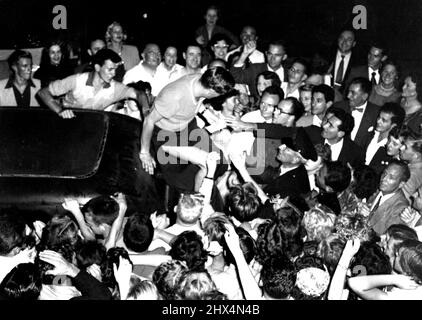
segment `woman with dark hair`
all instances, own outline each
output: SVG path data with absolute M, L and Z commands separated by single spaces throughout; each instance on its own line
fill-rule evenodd
M 378 84 L 372 88 L 372 91 L 368 100 L 372 103 L 381 106 L 388 102 L 392 102 L 396 103 L 400 101 L 401 93 L 396 89 L 397 84 L 397 80 L 399 77 L 399 69 L 397 64 L 391 61 L 386 61 L 383 65 L 381 69 L 380 76 L 380 80 Z
M 269 258 L 282 255 L 286 255 L 289 259 L 293 261 L 303 253 L 303 239 L 306 234 L 306 232 L 301 222 L 301 218 L 297 212 L 292 208 L 281 208 L 270 222 L 261 224 L 258 228 L 257 249 L 257 253 L 256 260 L 263 265 Z
M 202 240 L 200 236 L 194 231 L 184 231 L 174 239 L 171 245 L 171 249 L 169 253 L 172 258 L 176 260 L 185 261 L 190 271 L 203 271 L 205 268 L 205 263 L 207 260 L 207 252 L 204 248 Z
M 49 83 L 54 81 L 63 79 L 74 73 L 68 59 L 68 55 L 66 45 L 62 41 L 58 40 L 53 40 L 43 49 L 41 59 L 40 66 L 38 70 L 34 73 L 34 78 L 41 80 L 41 87 L 43 88 L 49 85 Z

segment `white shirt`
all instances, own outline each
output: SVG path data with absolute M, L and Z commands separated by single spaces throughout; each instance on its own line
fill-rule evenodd
M 294 169 L 298 168 L 298 166 L 286 168 L 282 166 L 280 166 L 280 172 L 279 176 L 281 176 L 289 172 L 290 171 L 294 170 Z
M 343 146 L 344 139 L 341 139 L 341 140 L 334 144 L 330 144 L 326 139 L 325 142 L 325 143 L 329 145 L 331 150 L 331 160 L 333 161 L 337 161 Z
M 385 195 L 384 196 L 382 192 L 379 192 L 379 193 L 372 204 L 371 209 L 371 211 L 375 209 L 374 208 L 378 202 L 381 196 L 381 199 L 379 203 L 378 207 L 384 203 L 387 200 L 392 197 L 395 193 L 395 192 Z
M 317 115 L 313 115 L 312 121 L 312 125 L 314 125 L 320 127 L 322 126 L 322 121 Z
M 272 123 L 272 119 L 266 120 L 266 119 L 262 117 L 261 112 L 260 110 L 256 110 L 247 113 L 241 117 L 241 119 L 243 122 L 254 123 Z
M 172 82 L 178 79 L 182 76 L 183 76 L 183 72 L 182 71 L 184 67 L 178 64 L 176 64 L 169 70 L 164 66 L 164 62 L 161 62 L 158 66 L 156 70 L 156 73 L 154 77 L 154 86 L 153 91 L 160 92 L 163 87 Z M 152 92 L 153 96 L 155 94 Z
M 289 92 L 287 90 L 288 86 L 288 82 L 282 82 L 281 84 L 281 88 L 283 89 L 285 96 L 285 98 L 289 97 L 293 97 L 299 100 L 300 95 L 299 90 L 298 88 L 292 92 L 287 93 Z
M 283 67 L 281 66 L 276 70 L 272 69 L 267 63 L 267 68 L 268 70 L 276 73 L 279 77 L 281 82 L 285 81 L 284 80 L 284 76 L 285 78 L 284 74 L 286 74 L 283 72 L 285 72 Z
M 355 110 L 352 111 L 352 115 L 354 119 L 355 125 L 354 123 L 354 127 L 351 133 L 351 140 L 354 140 L 359 129 L 365 110 L 366 110 L 367 102 L 366 102 L 361 106 L 359 106 L 359 108 L 363 108 L 363 110 L 362 112 Z
M 344 55 L 343 70 L 342 80 L 344 80 L 344 76 L 346 72 L 351 56 L 351 52 L 348 52 L 350 53 Z M 337 52 L 335 64 L 335 69 L 334 78 L 334 82 L 337 76 L 337 72 L 341 61 L 341 55 L 342 55 L 338 50 Z
M 379 70 L 380 69 L 375 70 L 370 67 L 368 67 L 368 78 L 371 82 L 372 77 L 372 73 L 374 72 L 376 73 L 375 76 L 376 83 L 379 84 L 380 77 Z
M 378 150 L 380 148 L 386 145 L 388 139 L 386 138 L 382 139 L 379 143 L 378 140 L 380 133 L 377 131 L 375 131 L 374 136 L 369 145 L 368 146 L 366 153 L 365 164 L 368 165 L 372 160 L 372 159 Z
M 125 85 L 133 82 L 137 82 L 141 80 L 145 82 L 149 82 L 153 91 L 151 92 L 155 97 L 158 93 L 155 87 L 155 74 L 153 75 L 150 73 L 148 69 L 144 67 L 142 61 L 140 63 L 131 69 L 126 72 L 124 76 L 123 83 Z

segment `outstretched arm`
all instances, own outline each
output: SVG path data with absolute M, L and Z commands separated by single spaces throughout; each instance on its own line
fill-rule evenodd
M 75 117 L 75 116 L 72 110 L 67 110 L 62 107 L 56 100 L 50 92 L 49 88 L 48 86 L 38 91 L 38 95 L 40 98 L 48 107 L 50 109 L 59 115 L 61 118 L 68 119 Z
M 81 231 L 83 237 L 85 241 L 94 240 L 96 240 L 95 235 L 92 231 L 87 225 L 84 218 L 83 214 L 80 209 L 79 204 L 75 199 L 65 198 L 65 200 L 62 205 L 64 209 L 72 213 L 72 214 L 76 220 Z
M 345 284 L 346 276 L 351 261 L 354 255 L 358 252 L 360 245 L 360 241 L 357 239 L 353 240 L 348 240 L 342 254 L 332 279 L 329 290 L 328 295 L 328 300 L 347 300 L 348 290 L 344 288 Z
M 142 163 L 143 169 L 150 174 L 154 174 L 154 169 L 156 166 L 155 160 L 153 158 L 150 153 L 150 146 L 153 130 L 156 122 L 157 122 L 163 118 L 156 110 L 154 107 L 149 115 L 145 117 L 143 124 L 143 128 L 141 138 L 141 144 L 140 159 Z
M 252 273 L 246 261 L 242 251 L 240 247 L 239 238 L 232 224 L 226 224 L 226 232 L 224 235 L 227 244 L 236 262 L 237 267 L 240 280 L 246 300 L 262 300 L 261 290 Z
M 393 285 L 399 288 L 408 290 L 412 290 L 418 288 L 418 284 L 409 277 L 404 275 L 398 274 L 389 274 L 387 275 L 380 275 L 358 276 L 349 279 L 348 283 L 351 289 L 358 295 L 362 298 L 366 300 L 385 300 L 389 298 L 388 293 L 382 291 L 380 287 L 388 286 L 389 285 Z

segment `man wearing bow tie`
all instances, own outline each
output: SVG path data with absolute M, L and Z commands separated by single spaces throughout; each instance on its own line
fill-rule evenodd
M 350 136 L 351 140 L 355 142 L 360 148 L 365 148 L 365 142 L 368 138 L 368 136 L 376 124 L 376 119 L 377 119 L 380 107 L 368 101 L 369 96 L 371 92 L 372 86 L 370 80 L 360 77 L 352 80 L 348 88 L 347 101 L 336 102 L 333 106 L 344 110 L 353 116 L 355 124 Z

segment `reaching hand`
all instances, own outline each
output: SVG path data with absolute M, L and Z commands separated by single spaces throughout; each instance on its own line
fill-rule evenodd
M 150 218 L 153 228 L 156 229 L 164 230 L 165 229 L 170 225 L 170 221 L 166 214 L 162 214 L 157 216 L 157 212 L 155 212 L 150 215 Z
M 126 259 L 121 256 L 119 258 L 119 267 L 117 268 L 116 264 L 113 264 L 113 266 L 114 276 L 118 284 L 121 297 L 121 300 L 126 300 L 129 291 L 130 283 L 130 279 L 132 272 L 132 267 L 133 267 L 129 260 Z
M 80 213 L 80 207 L 78 202 L 77 201 L 77 200 L 70 198 L 65 198 L 63 203 L 62 204 L 63 208 L 66 210 L 70 211 L 73 215 Z
M 215 171 L 217 166 L 217 162 L 219 161 L 220 157 L 219 153 L 218 153 L 214 151 L 212 152 L 210 152 L 207 156 L 206 162 L 207 166 L 207 176 L 214 176 Z
M 58 113 L 59 117 L 63 118 L 64 119 L 70 119 L 75 117 L 75 115 L 72 110 L 63 110 Z
M 242 252 L 240 247 L 239 238 L 238 234 L 237 234 L 233 225 L 231 224 L 225 224 L 226 231 L 224 235 L 225 241 L 226 239 L 226 243 L 233 255 L 237 252 Z
M 255 40 L 251 40 L 247 42 L 243 49 L 243 53 L 248 56 L 253 53 L 256 49 L 256 42 Z
M 419 214 L 417 210 L 414 209 L 409 206 L 404 209 L 400 215 L 401 220 L 407 224 L 410 225 L 415 219 L 418 214 Z
M 119 205 L 120 210 L 122 211 L 126 211 L 127 209 L 127 204 L 126 197 L 123 193 L 119 192 L 114 196 L 112 197 Z
M 365 217 L 368 217 L 370 215 L 371 211 L 368 205 L 363 201 L 358 204 L 358 212 Z
M 39 256 L 41 260 L 51 264 L 55 267 L 53 270 L 47 270 L 45 274 L 58 275 L 67 275 L 73 277 L 79 273 L 79 269 L 74 265 L 66 260 L 62 255 L 54 251 L 50 250 L 45 250 L 40 252 Z
M 229 116 L 231 117 L 225 117 L 225 121 L 227 125 L 227 126 L 231 127 L 234 131 L 250 130 L 253 129 L 253 125 L 249 123 L 244 122 L 237 118 L 233 116 Z
M 359 250 L 360 246 L 360 240 L 357 238 L 352 240 L 353 239 L 348 240 L 343 251 L 343 255 L 345 255 L 349 258 L 351 259 Z
M 37 252 L 35 247 L 31 248 L 27 248 L 23 250 L 22 250 L 14 257 L 21 263 L 34 263 L 34 262 Z
M 231 154 L 230 152 L 229 156 L 232 163 L 238 170 L 245 168 L 246 156 L 246 154 L 245 153 L 241 153 Z
M 144 153 L 142 152 L 139 154 L 143 169 L 151 175 L 154 174 L 154 168 L 156 168 L 156 163 L 150 153 Z
M 399 274 L 394 276 L 396 277 L 395 278 L 394 285 L 401 289 L 411 290 L 416 289 L 419 285 L 410 277 L 405 275 Z

